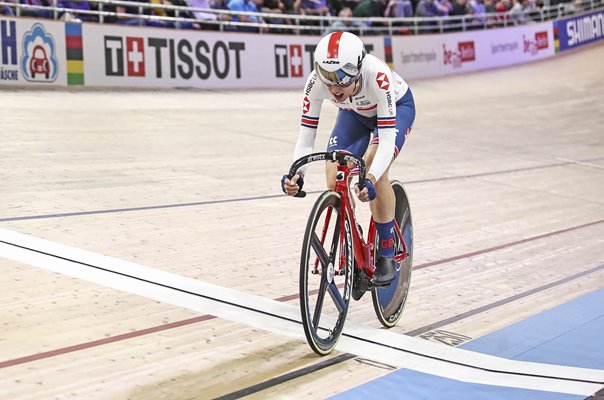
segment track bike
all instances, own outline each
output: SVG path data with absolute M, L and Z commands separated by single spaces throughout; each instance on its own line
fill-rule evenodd
M 371 217 L 366 241 L 358 223 L 351 197 L 352 178 L 358 175 L 358 185 L 362 189 L 365 183 L 366 166 L 363 159 L 347 152 L 334 151 L 309 154 L 295 161 L 291 166 L 288 176 L 291 180 L 301 166 L 318 161 L 338 162 L 335 189 L 323 192 L 315 202 L 307 222 L 301 253 L 299 287 L 301 318 L 307 340 L 313 351 L 320 355 L 327 355 L 333 350 L 342 334 L 351 297 L 358 301 L 365 292 L 371 292 L 374 310 L 379 321 L 386 328 L 394 327 L 401 317 L 409 289 L 412 266 L 413 240 L 412 222 L 409 202 L 403 184 L 395 180 L 391 181 L 396 198 L 394 243 L 395 249 L 396 275 L 395 280 L 387 286 L 377 286 L 372 283 L 379 240 L 374 221 Z M 295 196 L 304 197 L 307 193 L 300 191 Z

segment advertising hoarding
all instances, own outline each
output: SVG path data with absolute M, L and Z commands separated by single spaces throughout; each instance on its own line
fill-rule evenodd
M 556 38 L 557 51 L 564 51 L 595 42 L 604 38 L 604 10 L 602 10 L 559 20 L 553 22 L 554 31 Z
M 42 86 L 47 85 L 66 85 L 67 77 L 65 46 L 65 24 L 61 22 L 31 19 L 0 18 L 0 84 L 17 84 Z
M 393 58 L 395 70 L 404 77 L 415 78 L 441 76 L 459 73 L 495 68 L 528 62 L 555 55 L 553 34 L 551 22 L 500 29 L 473 31 L 435 35 L 393 37 Z

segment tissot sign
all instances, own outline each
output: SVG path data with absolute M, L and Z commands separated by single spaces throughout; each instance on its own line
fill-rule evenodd
M 101 86 L 178 87 L 215 88 L 241 88 L 270 87 L 270 79 L 274 79 L 272 68 L 268 68 L 272 47 L 258 39 L 256 35 L 133 27 L 123 27 L 91 24 L 84 27 L 84 52 L 87 84 Z
M 103 39 L 105 60 L 105 76 L 149 77 L 161 79 L 169 79 L 188 80 L 193 79 L 206 80 L 211 78 L 224 79 L 230 76 L 236 79 L 241 79 L 241 53 L 245 48 L 245 43 L 236 41 L 224 41 L 220 40 L 212 43 L 204 40 L 191 41 L 185 38 L 177 40 L 160 37 L 145 37 L 104 35 Z

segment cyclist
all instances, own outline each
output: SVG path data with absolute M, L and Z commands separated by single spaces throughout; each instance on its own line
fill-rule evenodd
M 307 78 L 303 96 L 303 106 L 300 131 L 294 152 L 294 160 L 312 152 L 314 145 L 323 99 L 329 99 L 339 110 L 327 147 L 327 151 L 344 150 L 365 158 L 368 170 L 366 184 L 362 190 L 355 186 L 356 196 L 363 202 L 368 201 L 380 240 L 373 283 L 380 286 L 389 284 L 395 279 L 394 245 L 394 226 L 395 196 L 388 177 L 389 167 L 400 151 L 411 129 L 415 116 L 415 107 L 412 94 L 407 83 L 385 63 L 371 54 L 367 54 L 360 38 L 350 32 L 334 32 L 322 37 L 314 51 L 314 69 Z M 290 181 L 285 174 L 281 180 L 282 191 L 293 197 L 303 186 L 305 169 L 301 168 Z M 327 185 L 330 190 L 335 189 L 336 164 L 329 162 L 325 165 Z

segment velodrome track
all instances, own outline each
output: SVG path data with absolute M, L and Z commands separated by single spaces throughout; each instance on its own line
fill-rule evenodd
M 584 399 L 604 388 L 602 346 L 588 339 L 604 336 L 602 294 L 604 287 L 604 92 L 604 45 L 593 45 L 581 51 L 524 66 L 439 79 L 411 81 L 419 112 L 414 129 L 390 174 L 406 183 L 413 211 L 415 242 L 413 282 L 404 315 L 398 326 L 385 332 L 374 315 L 369 295 L 351 305 L 346 333 L 334 355 L 319 358 L 306 345 L 298 318 L 298 257 L 305 221 L 314 200 L 323 188 L 322 168 L 315 166 L 306 180 L 310 195 L 304 200 L 287 198 L 279 192 L 279 177 L 288 169 L 299 123 L 301 91 L 124 91 L 0 89 L 0 302 L 0 399 L 170 399 L 245 398 L 253 399 L 352 398 L 412 398 L 421 385 L 440 387 L 434 376 L 486 386 L 490 392 L 477 392 L 472 385 L 433 398 L 487 398 Z M 495 334 L 503 347 L 530 341 L 535 349 L 546 342 L 542 332 L 560 329 L 568 341 L 547 351 L 553 361 L 507 356 L 495 357 L 474 344 Z M 316 149 L 324 148 L 336 110 L 325 104 Z M 553 310 L 562 310 L 548 323 L 527 323 Z M 578 315 L 591 315 L 583 324 L 583 334 L 578 336 Z M 523 326 L 519 336 L 507 335 L 514 326 Z M 406 368 L 414 379 L 398 379 Z M 555 307 L 580 303 L 569 310 Z

